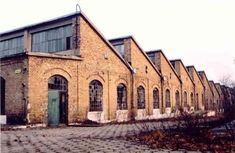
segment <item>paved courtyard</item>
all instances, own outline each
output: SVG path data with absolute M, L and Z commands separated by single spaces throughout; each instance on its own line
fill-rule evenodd
M 125 153 L 132 152 L 168 152 L 170 151 L 158 150 L 154 150 L 145 145 L 141 145 L 140 143 L 128 141 L 123 138 L 127 136 L 132 136 L 136 133 L 140 132 L 140 127 L 144 124 L 140 123 L 138 124 L 117 124 L 107 125 L 100 127 L 75 127 L 53 128 L 31 129 L 27 129 L 11 131 L 1 131 L 1 153 L 30 153 L 34 152 L 43 153 L 63 153 L 72 152 L 76 153 L 80 152 L 85 153 L 92 152 L 104 152 L 108 153 L 113 152 L 121 152 Z M 159 123 L 146 123 L 151 127 L 155 126 L 159 126 Z

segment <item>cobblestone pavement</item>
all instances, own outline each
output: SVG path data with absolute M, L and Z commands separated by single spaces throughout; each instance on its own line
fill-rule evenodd
M 122 152 L 126 153 L 131 152 L 169 152 L 164 150 L 159 151 L 148 148 L 148 146 L 139 144 L 135 142 L 128 141 L 124 139 L 122 139 L 128 135 L 131 136 L 136 133 L 140 132 L 141 124 L 115 124 L 111 125 L 107 125 L 100 127 L 76 127 L 54 128 L 30 129 L 19 130 L 13 131 L 1 131 L 1 153 L 29 153 L 33 152 L 44 153 L 63 153 L 72 152 L 76 153 L 80 152 L 84 153 L 89 152 L 93 153 L 94 152 Z M 148 123 L 149 127 L 158 126 L 158 123 Z

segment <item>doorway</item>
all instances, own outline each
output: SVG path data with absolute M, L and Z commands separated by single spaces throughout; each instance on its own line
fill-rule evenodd
M 68 124 L 68 81 L 63 77 L 59 75 L 55 75 L 51 77 L 50 77 L 48 81 L 48 125 L 53 125 L 64 124 Z

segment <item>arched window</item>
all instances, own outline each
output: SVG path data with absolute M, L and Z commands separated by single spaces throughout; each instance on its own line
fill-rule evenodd
M 156 87 L 153 91 L 153 108 L 155 109 L 159 109 L 160 108 L 159 103 L 159 91 Z
M 137 89 L 138 99 L 137 97 L 138 105 L 138 109 L 145 109 L 145 91 L 143 86 L 139 86 Z
M 166 106 L 167 107 L 171 107 L 170 94 L 170 92 L 167 88 L 165 96 Z
M 5 79 L 1 77 L 0 76 L 1 81 L 0 88 L 1 92 L 0 97 L 1 95 L 0 99 L 1 101 L 0 100 L 1 106 L 0 104 L 1 108 L 1 115 L 5 115 Z
M 203 99 L 201 99 L 202 103 L 203 106 L 204 104 L 204 96 L 203 93 L 201 98 Z
M 185 108 L 187 105 L 187 92 L 184 92 L 183 97 L 183 104 Z
M 103 87 L 100 81 L 96 80 L 94 80 L 90 82 L 89 86 L 89 90 L 90 104 L 90 111 L 102 111 L 103 94 Z
M 125 85 L 121 83 L 121 85 L 120 83 L 117 87 L 117 109 L 120 110 L 126 110 L 127 108 L 127 92 L 126 87 Z
M 198 92 L 196 95 L 196 105 L 195 103 L 196 106 L 195 107 L 197 111 L 199 108 L 199 101 Z
M 193 93 L 191 93 L 190 96 L 191 102 L 191 106 L 195 107 L 194 106 L 194 102 Z
M 179 93 L 178 89 L 175 94 L 176 107 L 179 107 L 180 105 Z

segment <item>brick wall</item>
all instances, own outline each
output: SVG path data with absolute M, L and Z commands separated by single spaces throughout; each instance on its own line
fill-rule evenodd
M 24 56 L 19 56 L 21 57 L 17 57 L 5 59 L 1 59 L 1 66 L 0 64 L 1 69 L 0 74 L 5 80 L 5 113 L 7 116 L 7 122 L 10 123 L 21 124 L 26 122 L 26 117 L 27 97 L 27 90 L 28 90 L 27 86 L 28 66 L 28 61 L 26 57 Z

